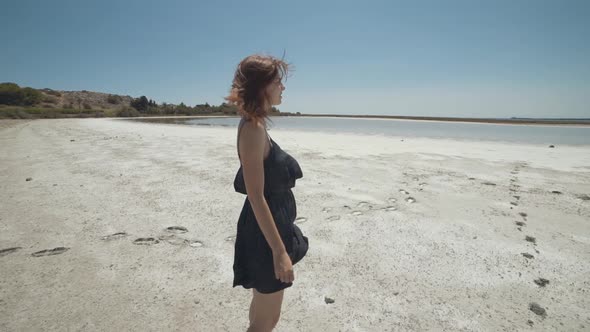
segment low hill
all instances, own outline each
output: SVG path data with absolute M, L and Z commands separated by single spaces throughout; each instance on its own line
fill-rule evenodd
M 43 94 L 43 98 L 38 106 L 45 107 L 53 107 L 79 109 L 113 109 L 122 106 L 130 106 L 132 101 L 135 99 L 130 96 L 126 96 L 88 91 L 84 90 L 80 91 L 66 91 L 54 90 L 45 88 L 37 90 Z
M 22 88 L 14 83 L 0 83 L 0 118 L 50 118 L 73 117 L 108 117 L 165 116 L 186 115 L 190 116 L 205 115 L 237 115 L 237 107 L 223 103 L 218 106 L 210 105 L 206 103 L 193 106 L 188 106 L 183 103 L 177 104 L 163 103 L 159 104 L 145 96 L 135 97 L 89 91 L 85 90 L 79 91 L 65 91 L 46 88 L 38 89 L 27 87 Z M 273 113 L 280 116 L 279 111 L 273 108 Z
M 130 96 L 125 96 L 94 92 L 84 90 L 80 91 L 63 91 L 46 88 L 42 89 L 36 89 L 28 87 L 21 87 L 14 83 L 0 83 L 0 104 L 12 106 L 23 106 L 47 108 L 82 109 L 113 109 L 122 106 L 130 106 L 134 98 Z

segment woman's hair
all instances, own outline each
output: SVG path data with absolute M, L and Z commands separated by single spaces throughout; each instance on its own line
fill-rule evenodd
M 288 74 L 289 64 L 282 60 L 272 56 L 256 55 L 250 55 L 242 60 L 238 65 L 235 73 L 230 94 L 225 98 L 229 103 L 238 107 L 238 112 L 248 120 L 252 119 L 257 120 L 268 118 L 268 112 L 271 106 L 267 103 L 268 97 L 264 92 L 266 87 L 276 79 L 282 79 Z

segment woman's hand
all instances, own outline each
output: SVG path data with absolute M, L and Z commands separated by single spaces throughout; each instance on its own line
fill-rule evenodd
M 283 250 L 276 253 L 273 251 L 273 262 L 274 266 L 275 278 L 280 280 L 285 283 L 290 283 L 294 281 L 294 275 L 293 266 L 290 257 L 286 251 Z

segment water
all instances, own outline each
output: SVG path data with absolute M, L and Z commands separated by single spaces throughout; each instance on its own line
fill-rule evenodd
M 479 123 L 422 121 L 379 119 L 353 118 L 288 117 L 273 117 L 270 126 L 270 130 L 276 129 L 297 130 L 315 132 L 349 133 L 403 137 L 445 138 L 465 140 L 499 141 L 521 143 L 546 144 L 590 145 L 590 126 L 552 125 L 483 124 Z M 140 120 L 151 122 L 163 122 L 197 126 L 215 126 L 238 127 L 239 117 L 225 117 L 223 118 L 177 118 Z

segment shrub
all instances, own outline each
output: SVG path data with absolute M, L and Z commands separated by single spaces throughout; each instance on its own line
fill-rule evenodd
M 119 117 L 136 117 L 141 116 L 141 113 L 137 110 L 133 108 L 129 107 L 124 107 L 118 110 L 116 115 Z
M 42 101 L 46 103 L 53 104 L 57 104 L 59 100 L 58 98 L 52 95 L 46 95 L 44 96 Z
M 0 86 L 0 104 L 13 105 L 33 105 L 41 102 L 43 98 L 43 94 L 37 90 L 32 88 L 26 87 L 21 89 L 17 84 L 13 83 L 2 83 Z
M 85 110 L 89 110 L 93 108 L 92 107 L 88 102 L 83 102 L 83 107 Z
M 13 105 L 21 105 L 23 98 L 23 93 L 21 89 L 17 84 L 13 83 L 0 83 L 0 104 Z
M 22 104 L 27 105 L 34 105 L 40 102 L 43 98 L 43 97 L 42 93 L 35 89 L 28 87 L 26 87 L 22 89 L 21 90 L 23 94 Z
M 118 104 L 122 102 L 123 100 L 121 96 L 115 95 L 109 95 L 107 98 L 107 102 L 110 104 Z
M 111 109 L 107 109 L 106 111 L 105 109 L 103 115 L 106 117 L 116 117 L 118 112 L 117 110 Z
M 135 109 L 142 112 L 146 112 L 148 108 L 149 104 L 147 97 L 143 96 L 139 97 L 141 98 L 137 98 L 133 100 L 132 100 L 130 105 Z
M 11 108 L 3 108 L 1 109 L 0 110 L 0 118 L 19 119 L 30 119 L 34 117 L 30 114 L 26 112 L 21 109 Z

